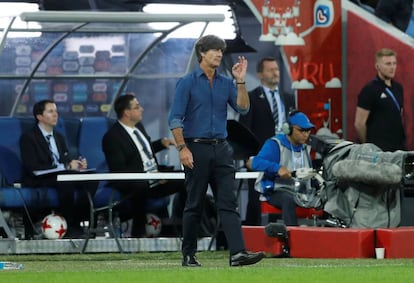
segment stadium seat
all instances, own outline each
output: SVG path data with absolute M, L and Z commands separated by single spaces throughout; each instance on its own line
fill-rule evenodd
M 88 160 L 88 166 L 91 168 L 96 168 L 98 172 L 103 170 L 107 167 L 104 154 L 101 145 L 103 136 L 107 131 L 110 124 L 115 121 L 104 117 L 86 117 L 81 119 L 78 146 L 79 154 L 84 157 Z
M 0 131 L 8 134 L 1 137 L 0 142 L 0 174 L 2 178 L 1 188 L 0 189 L 2 196 L 0 199 L 0 208 L 18 208 L 23 206 L 34 207 L 42 206 L 47 207 L 55 207 L 57 204 L 57 198 L 56 193 L 53 188 L 36 189 L 25 187 L 21 187 L 20 183 L 23 169 L 20 157 L 20 149 L 19 145 L 20 137 L 23 132 L 23 128 L 27 129 L 27 127 L 22 127 L 22 124 L 27 123 L 31 128 L 34 124 L 34 119 L 26 119 L 11 117 L 0 117 Z M 18 190 L 12 189 L 10 188 L 18 188 Z
M 3 146 L 11 150 L 16 153 L 19 158 L 20 158 L 19 140 L 22 132 L 21 127 L 20 121 L 18 118 L 10 117 L 0 117 L 0 132 L 3 133 L 2 136 L 0 140 L 0 146 Z
M 25 207 L 31 209 L 53 208 L 59 206 L 56 190 L 55 188 L 35 188 L 21 187 L 20 182 L 23 168 L 21 161 L 19 142 L 22 133 L 31 129 L 35 124 L 35 120 L 30 117 L 0 117 L 0 131 L 9 134 L 3 135 L 0 141 L 0 230 L 2 227 L 8 237 L 15 237 L 10 230 L 3 216 L 1 209 L 22 211 Z M 108 172 L 104 154 L 101 149 L 101 145 L 102 137 L 115 120 L 104 117 L 87 117 L 80 120 L 71 118 L 59 118 L 56 130 L 65 136 L 71 156 L 81 155 L 87 158 L 89 167 L 96 168 L 98 172 Z M 120 203 L 121 199 L 119 193 L 108 186 L 106 181 L 101 181 L 95 195 L 90 197 L 89 201 L 93 204 L 91 212 L 94 214 L 102 210 L 114 207 L 125 215 L 129 215 L 130 207 L 128 201 Z M 149 200 L 146 207 L 148 211 L 156 211 L 160 209 L 166 209 L 169 203 L 169 198 L 162 198 Z M 108 215 L 111 220 L 112 222 L 112 215 Z M 92 218 L 91 224 L 94 222 Z
M 104 154 L 101 145 L 103 137 L 107 131 L 111 122 L 114 120 L 110 120 L 104 117 L 85 117 L 81 119 L 79 134 L 78 148 L 79 154 L 87 159 L 89 168 L 95 168 L 97 172 L 107 172 L 107 166 Z M 92 197 L 88 192 L 88 196 L 90 204 L 90 213 L 88 235 L 83 245 L 82 252 L 85 252 L 89 239 L 94 232 L 97 232 L 94 226 L 95 224 L 95 215 L 103 211 L 108 211 L 108 217 L 107 221 L 109 230 L 114 238 L 120 252 L 124 251 L 123 250 L 118 238 L 115 233 L 112 221 L 113 219 L 113 208 L 119 204 L 120 200 L 120 194 L 113 189 L 107 186 L 107 182 L 103 181 L 99 181 L 96 193 Z
M 74 118 L 59 118 L 56 128 L 57 131 L 64 135 L 66 141 L 70 156 L 78 156 L 79 154 L 78 146 L 79 136 L 80 127 L 81 123 L 80 119 Z
M 41 207 L 55 207 L 57 204 L 57 197 L 54 188 L 37 188 L 21 187 L 20 182 L 23 168 L 21 163 L 20 156 L 19 142 L 22 131 L 21 123 L 20 119 L 12 117 L 0 117 L 0 131 L 7 134 L 3 135 L 0 141 L 0 174 L 1 178 L 0 195 L 0 227 L 5 233 L 7 238 L 15 238 L 16 236 L 11 231 L 3 216 L 2 210 L 21 210 L 26 207 L 26 213 L 30 213 L 31 210 Z

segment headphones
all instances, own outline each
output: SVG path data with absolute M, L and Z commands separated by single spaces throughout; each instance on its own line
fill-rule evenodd
M 281 129 L 283 133 L 287 135 L 291 135 L 293 130 L 293 126 L 290 123 L 290 118 L 299 113 L 301 112 L 295 109 L 290 109 L 289 113 L 288 114 L 287 122 L 283 123 Z

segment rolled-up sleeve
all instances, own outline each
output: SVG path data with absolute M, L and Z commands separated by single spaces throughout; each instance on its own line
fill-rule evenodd
M 177 82 L 175 94 L 172 106 L 169 117 L 169 126 L 170 130 L 177 128 L 183 128 L 183 123 L 187 106 L 189 100 L 190 90 L 190 86 L 191 82 L 188 77 L 184 77 Z

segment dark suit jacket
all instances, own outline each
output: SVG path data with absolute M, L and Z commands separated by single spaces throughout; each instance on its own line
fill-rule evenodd
M 110 171 L 120 173 L 124 172 L 135 173 L 139 173 L 144 172 L 143 163 L 139 151 L 134 142 L 126 131 L 119 122 L 115 122 L 104 136 L 102 142 L 102 148 Z M 136 126 L 144 135 L 150 143 L 153 153 L 155 153 L 165 148 L 159 140 L 152 142 L 141 123 L 138 123 Z M 142 189 L 146 189 L 148 185 L 146 181 L 134 181 L 134 186 L 138 186 Z M 122 185 L 131 184 L 131 180 L 127 182 L 114 182 L 112 185 L 122 190 Z
M 270 105 L 267 99 L 263 88 L 260 86 L 249 92 L 250 104 L 250 108 L 249 112 L 245 115 L 240 115 L 239 122 L 241 123 L 251 130 L 253 134 L 255 134 L 260 144 L 261 147 L 267 139 L 275 135 L 275 125 L 272 114 Z M 288 114 L 290 108 L 295 108 L 295 99 L 293 95 L 288 95 L 284 93 L 279 90 L 280 97 L 285 107 L 286 115 Z
M 23 169 L 22 184 L 25 186 L 35 187 L 50 186 L 56 186 L 56 175 L 47 175 L 40 177 L 36 177 L 32 172 L 35 170 L 45 170 L 54 168 L 53 163 L 53 158 L 50 152 L 48 144 L 37 124 L 32 130 L 23 134 L 20 140 L 20 147 Z M 56 143 L 60 158 L 60 162 L 68 165 L 71 159 L 69 155 L 66 143 L 63 135 L 56 131 L 53 131 L 53 135 Z

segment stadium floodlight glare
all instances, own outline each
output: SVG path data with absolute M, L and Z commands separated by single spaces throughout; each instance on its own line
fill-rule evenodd
M 20 14 L 21 21 L 32 22 L 69 22 L 73 23 L 77 22 L 86 23 L 137 23 L 160 22 L 222 22 L 225 18 L 223 14 L 152 14 L 140 12 L 120 12 L 74 11 L 40 11 L 36 12 L 24 12 Z
M 235 24 L 235 16 L 232 7 L 229 5 L 212 5 L 207 4 L 203 5 L 179 4 L 180 3 L 173 4 L 153 3 L 149 3 L 142 8 L 144 13 L 155 14 L 173 14 L 177 13 L 193 15 L 208 14 L 217 14 L 215 13 L 223 14 L 225 18 L 223 22 L 214 22 L 210 21 L 206 26 L 199 22 L 176 31 L 170 35 L 170 37 L 179 38 L 197 38 L 200 36 L 207 34 L 214 34 L 224 39 L 234 39 L 236 35 Z M 149 25 L 155 28 L 166 27 L 166 25 L 161 23 L 152 23 Z

